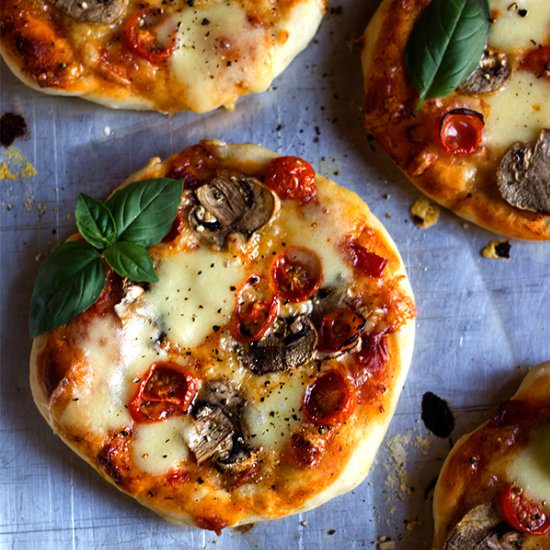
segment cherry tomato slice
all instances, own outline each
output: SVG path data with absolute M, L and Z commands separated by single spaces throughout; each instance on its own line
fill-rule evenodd
M 267 281 L 260 275 L 253 274 L 247 278 L 237 291 L 237 303 L 233 314 L 232 331 L 234 337 L 239 341 L 246 343 L 253 342 L 259 340 L 273 323 L 277 315 L 279 303 L 277 298 L 273 293 Z
M 483 134 L 483 129 L 485 124 L 483 115 L 475 111 L 467 109 L 454 109 L 444 114 L 438 126 L 438 132 L 440 143 L 445 151 L 455 156 L 468 155 L 472 154 L 478 150 L 481 145 Z
M 320 288 L 322 281 L 322 265 L 318 256 L 312 251 L 305 248 L 293 246 L 287 248 L 277 255 L 274 260 L 271 267 L 271 274 L 274 287 L 278 296 L 290 302 L 299 302 L 309 299 Z
M 159 64 L 167 60 L 172 54 L 175 48 L 176 33 L 174 29 L 166 45 L 159 44 L 157 36 L 161 25 L 165 20 L 163 8 L 157 8 L 149 6 L 141 10 L 131 14 L 128 20 L 126 28 L 126 42 L 129 49 L 136 54 L 154 64 Z
M 352 241 L 348 246 L 348 252 L 354 267 L 366 275 L 375 278 L 380 278 L 382 275 L 385 268 L 388 263 L 387 259 L 381 257 L 374 253 L 370 252 L 364 247 L 356 241 Z
M 170 166 L 165 177 L 176 179 L 182 179 L 184 183 L 184 188 L 193 190 L 197 187 L 205 180 L 210 178 L 215 175 L 216 169 L 216 160 L 202 145 L 195 145 L 185 149 L 169 160 Z
M 318 425 L 332 426 L 345 421 L 351 415 L 355 401 L 355 395 L 353 387 L 348 382 L 340 372 L 333 370 L 322 375 L 311 385 L 306 390 L 304 401 L 305 413 L 312 422 Z
M 161 362 L 153 364 L 146 377 L 141 381 L 134 396 L 128 406 L 132 418 L 137 422 L 158 422 L 175 415 L 185 414 L 193 403 L 198 389 L 196 380 L 182 370 L 181 366 L 168 362 Z
M 500 495 L 498 503 L 500 511 L 506 522 L 513 528 L 518 531 L 532 535 L 543 535 L 550 532 L 550 520 L 540 505 L 528 498 L 525 494 L 522 489 L 510 483 Z
M 323 318 L 319 330 L 319 336 L 318 349 L 322 352 L 329 352 L 344 351 L 352 347 L 356 342 L 365 327 L 366 322 L 364 318 L 352 309 L 346 306 L 342 306 L 328 313 Z
M 178 236 L 182 230 L 185 224 L 183 217 L 183 212 L 181 206 L 178 210 L 177 216 L 174 220 L 170 229 L 166 236 L 162 240 L 163 243 L 169 243 L 175 240 Z
M 264 183 L 282 199 L 291 199 L 306 203 L 313 199 L 316 195 L 315 172 L 312 166 L 304 160 L 297 157 L 290 156 L 286 157 L 279 157 L 271 161 L 266 172 Z
M 542 46 L 528 51 L 521 64 L 521 68 L 529 71 L 533 73 L 538 77 L 544 77 L 550 78 L 550 46 Z

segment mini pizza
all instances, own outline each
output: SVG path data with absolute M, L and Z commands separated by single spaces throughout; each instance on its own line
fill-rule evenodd
M 223 106 L 231 109 L 239 97 L 248 93 L 265 91 L 271 83 L 306 46 L 315 34 L 326 8 L 325 0 L 179 0 L 142 2 L 137 0 L 3 0 L 0 4 L 0 53 L 16 76 L 34 89 L 53 94 L 78 96 L 115 108 L 158 110 L 167 113 L 185 110 L 204 112 Z
M 39 272 L 31 307 L 31 331 L 35 336 L 31 359 L 31 387 L 39 411 L 62 440 L 112 484 L 169 520 L 218 531 L 225 527 L 276 518 L 313 508 L 361 483 L 367 473 L 393 413 L 411 358 L 414 336 L 415 304 L 402 261 L 392 239 L 358 196 L 315 173 L 307 162 L 297 157 L 281 157 L 257 145 L 233 145 L 206 140 L 163 161 L 156 157 L 103 204 L 81 194 L 75 214 L 79 234 L 52 252 Z
M 550 452 L 550 363 L 544 363 L 531 370 L 511 399 L 503 403 L 493 417 L 473 432 L 464 436 L 457 442 L 445 462 L 436 486 L 433 505 L 435 525 L 434 550 L 525 550 L 550 548 Z
M 384 0 L 364 33 L 362 58 L 365 92 L 365 126 L 413 183 L 434 200 L 466 219 L 492 231 L 513 237 L 537 240 L 550 240 L 550 54 L 550 3 L 545 0 Z

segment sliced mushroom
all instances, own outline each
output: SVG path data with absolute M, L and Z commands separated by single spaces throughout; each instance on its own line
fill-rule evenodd
M 253 343 L 241 354 L 241 362 L 256 374 L 262 374 L 287 370 L 301 366 L 312 358 L 317 344 L 317 332 L 311 320 L 306 315 L 301 315 L 294 318 L 280 319 L 275 328 L 265 337 L 258 342 Z
M 497 184 L 502 197 L 510 204 L 520 209 L 540 213 L 550 213 L 550 129 L 543 129 L 535 145 L 516 143 L 506 152 L 501 161 L 497 173 Z
M 251 177 L 233 177 L 217 176 L 208 183 L 196 189 L 194 193 L 199 204 L 190 211 L 189 218 L 190 226 L 206 240 L 220 247 L 224 246 L 227 236 L 233 233 L 240 233 L 247 239 L 257 230 L 268 222 L 274 213 L 276 204 L 274 194 L 258 180 Z
M 522 548 L 522 536 L 510 528 L 497 513 L 493 506 L 489 504 L 483 504 L 475 507 L 465 514 L 451 532 L 444 545 L 443 550 L 517 550 Z
M 114 24 L 126 11 L 128 6 L 129 0 L 50 0 L 53 5 L 74 19 L 78 21 L 108 24 Z
M 511 69 L 508 61 L 507 54 L 486 49 L 478 66 L 468 78 L 458 89 L 459 92 L 470 94 L 483 94 L 496 91 L 501 88 L 511 75 Z

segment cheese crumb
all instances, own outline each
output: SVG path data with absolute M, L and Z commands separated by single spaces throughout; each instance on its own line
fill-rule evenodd
M 426 229 L 436 224 L 440 215 L 440 208 L 424 197 L 420 197 L 411 205 L 410 210 L 411 217 L 415 225 L 423 229 Z

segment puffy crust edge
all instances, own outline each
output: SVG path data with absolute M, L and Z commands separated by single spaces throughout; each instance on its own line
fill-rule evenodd
M 447 456 L 441 470 L 435 487 L 433 503 L 434 529 L 434 536 L 432 546 L 433 550 L 441 550 L 449 531 L 450 524 L 457 499 L 445 490 L 442 480 L 449 476 L 447 467 L 451 459 L 474 434 L 482 429 L 488 424 L 489 419 L 472 431 L 460 437 Z M 518 388 L 510 399 L 514 400 L 522 398 L 529 399 L 537 395 L 545 394 L 547 398 L 550 393 L 550 361 L 539 364 L 526 374 Z M 545 380 L 541 385 L 541 379 Z
M 342 494 L 351 490 L 362 482 L 367 475 L 392 418 L 412 360 L 415 335 L 415 322 L 413 318 L 391 335 L 393 348 L 398 350 L 398 357 L 393 357 L 395 373 L 394 383 L 390 389 L 389 405 L 380 417 L 368 427 L 368 434 L 359 443 L 351 454 L 347 463 L 333 483 L 288 515 L 293 515 L 311 510 Z M 228 165 L 243 166 L 252 173 L 260 172 L 267 162 L 280 155 L 268 149 L 254 144 L 230 144 L 217 140 L 205 140 L 200 143 Z M 79 456 L 85 461 L 113 486 L 127 494 L 108 477 L 102 471 L 90 458 L 86 456 L 56 428 L 55 420 L 50 414 L 48 400 L 40 384 L 37 359 L 45 340 L 42 335 L 33 340 L 30 361 L 30 383 L 33 398 L 39 411 L 55 433 Z M 403 276 L 401 289 L 414 301 L 413 292 L 407 277 L 403 261 L 395 243 L 380 221 L 374 216 L 364 201 L 355 193 L 339 186 L 330 180 L 318 175 L 331 185 L 336 193 L 345 194 L 362 214 L 368 226 L 374 228 L 383 238 L 388 246 L 396 255 L 399 261 L 399 267 L 395 274 Z M 195 525 L 190 515 L 183 512 L 175 514 L 130 495 L 143 505 L 152 510 L 170 522 L 181 525 Z M 272 519 L 272 517 L 248 516 L 231 527 Z M 113 191 L 139 178 L 140 170 L 131 176 Z M 160 159 L 152 158 L 149 165 L 159 163 Z
M 459 192 L 452 194 L 448 192 L 454 178 L 462 177 L 461 171 L 445 170 L 445 166 L 438 166 L 437 170 L 428 171 L 421 177 L 411 176 L 402 166 L 398 166 L 404 175 L 417 187 L 429 197 L 452 211 L 459 216 L 490 231 L 514 238 L 530 240 L 550 240 L 550 216 L 520 210 L 511 206 L 499 196 L 496 187 L 496 173 L 495 177 L 495 195 L 481 191 L 475 193 L 471 199 L 465 200 Z M 371 84 L 370 76 L 377 70 L 373 65 L 377 51 L 378 42 L 383 36 L 382 32 L 385 23 L 399 7 L 396 0 L 383 0 L 368 24 L 363 36 L 363 46 L 361 57 L 365 96 Z M 384 112 L 380 109 L 371 115 L 375 118 L 383 118 Z M 413 0 L 413 4 L 422 4 L 425 0 Z M 386 148 L 386 152 L 393 157 L 392 151 Z

